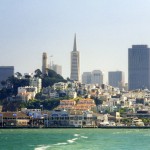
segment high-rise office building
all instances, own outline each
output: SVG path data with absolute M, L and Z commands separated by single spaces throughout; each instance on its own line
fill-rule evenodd
M 44 52 L 42 56 L 42 73 L 43 75 L 47 74 L 47 70 L 48 66 L 47 61 L 47 53 Z
M 49 68 L 53 70 L 57 73 L 57 74 L 62 75 L 62 66 L 55 64 L 54 64 Z
M 96 84 L 100 86 L 102 83 L 103 85 L 103 75 L 102 71 L 98 70 L 94 70 L 93 72 L 92 70 L 91 82 L 92 84 Z
M 124 74 L 122 71 L 111 71 L 109 72 L 108 73 L 108 77 L 109 85 L 113 86 L 114 87 L 122 88 L 123 87 L 125 83 Z
M 76 41 L 76 34 L 74 38 L 74 42 L 73 51 L 71 53 L 71 72 L 70 79 L 73 80 L 79 81 L 80 71 L 79 73 L 80 69 L 80 64 L 79 60 L 80 62 L 79 53 L 77 50 Z
M 147 45 L 132 45 L 132 48 L 129 48 L 128 51 L 128 87 L 129 85 L 128 89 L 130 90 L 141 89 L 148 88 L 150 91 L 150 47 L 149 49 Z
M 82 83 L 85 84 L 91 84 L 91 72 L 83 72 L 82 77 Z
M 9 76 L 10 77 L 14 75 L 14 66 L 0 66 L 0 82 L 3 81 L 7 80 Z M 1 83 L 0 85 L 1 87 Z

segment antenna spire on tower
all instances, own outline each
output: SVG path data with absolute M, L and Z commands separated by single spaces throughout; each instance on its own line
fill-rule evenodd
M 73 51 L 77 51 L 76 38 L 76 34 L 75 32 L 74 41 Z

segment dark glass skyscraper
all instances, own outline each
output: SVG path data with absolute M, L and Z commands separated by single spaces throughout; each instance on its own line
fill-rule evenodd
M 150 47 L 149 49 L 147 45 L 132 45 L 132 48 L 129 48 L 128 51 L 128 87 L 129 85 L 128 89 L 130 90 L 141 89 L 148 88 L 150 91 Z
M 9 76 L 10 77 L 14 75 L 14 66 L 0 66 L 0 82 L 3 81 L 7 80 Z M 1 88 L 1 83 L 0 86 Z

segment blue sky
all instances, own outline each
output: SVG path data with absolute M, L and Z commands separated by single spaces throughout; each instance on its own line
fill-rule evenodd
M 73 48 L 73 43 L 74 33 L 77 33 L 77 47 L 80 52 L 80 67 L 81 74 L 85 71 L 91 71 L 97 69 L 104 71 L 105 78 L 107 78 L 107 72 L 119 70 L 124 71 L 126 76 L 126 80 L 127 82 L 128 60 L 128 48 L 135 44 L 146 44 L 150 46 L 150 0 L 92 0 L 19 0 L 0 0 L 0 65 L 15 65 L 15 72 L 19 72 L 23 73 L 32 72 L 38 68 L 41 69 L 42 61 L 42 53 L 46 51 L 49 57 L 53 54 L 53 60 L 55 64 L 62 65 L 63 75 L 65 78 L 70 76 L 70 53 Z

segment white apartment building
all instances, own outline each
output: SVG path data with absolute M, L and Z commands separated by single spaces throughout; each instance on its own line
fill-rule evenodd
M 36 94 L 37 94 L 37 87 L 30 86 L 26 86 L 24 87 L 18 87 L 18 94 L 16 94 L 22 98 L 22 100 L 25 100 L 34 99 Z
M 29 84 L 30 86 L 37 87 L 37 92 L 39 93 L 41 91 L 42 87 L 42 80 L 39 78 L 31 78 Z
M 77 92 L 73 91 L 70 90 L 68 93 L 69 98 L 73 98 L 73 99 L 77 97 Z
M 57 82 L 59 83 L 55 83 L 53 86 L 54 90 L 58 89 L 63 90 L 65 90 L 67 88 L 68 84 L 63 82 Z

